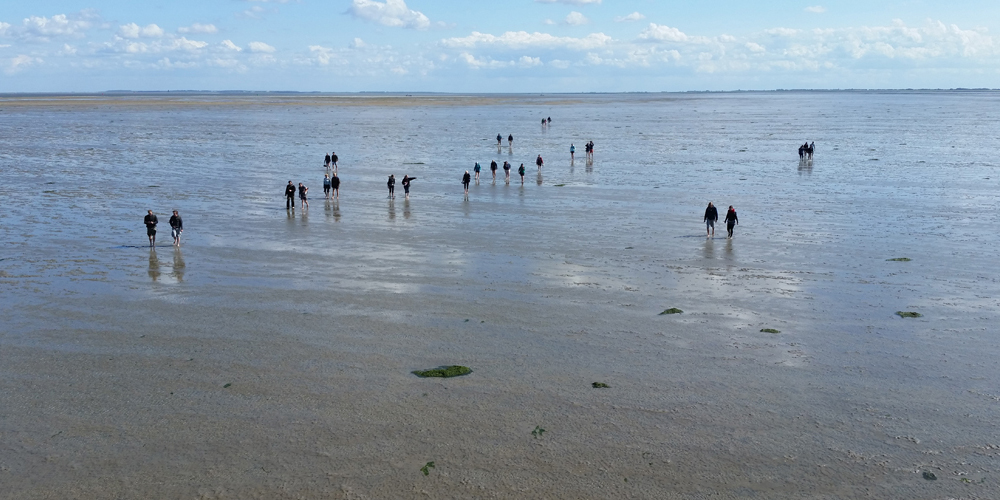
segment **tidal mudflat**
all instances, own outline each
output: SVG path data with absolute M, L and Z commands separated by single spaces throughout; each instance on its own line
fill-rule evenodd
M 994 498 L 1000 486 L 1000 376 L 997 332 L 1000 170 L 988 146 L 1000 138 L 1000 95 L 988 92 L 781 93 L 498 96 L 227 96 L 213 95 L 1 97 L 0 107 L 0 447 L 0 483 L 9 498 L 802 498 Z M 488 169 L 464 201 L 460 179 L 476 160 L 486 167 L 492 159 L 527 165 L 526 183 L 492 184 Z M 701 215 L 708 202 L 740 211 L 735 238 L 706 238 Z M 341 197 L 337 203 L 322 200 L 323 155 L 333 150 L 340 156 Z M 282 190 L 288 179 L 310 185 L 310 210 L 285 211 Z M 385 198 L 385 177 L 416 176 L 410 200 Z M 161 215 L 159 247 L 148 249 L 141 218 L 149 208 Z M 166 217 L 180 209 L 186 228 L 181 249 L 171 248 Z M 472 368 L 463 376 L 420 378 L 412 372 L 455 365 Z M 799 162 L 795 149 L 805 140 L 817 142 L 813 162 Z M 496 149 L 496 134 L 515 136 L 514 149 Z M 597 143 L 592 164 L 581 153 L 588 139 Z

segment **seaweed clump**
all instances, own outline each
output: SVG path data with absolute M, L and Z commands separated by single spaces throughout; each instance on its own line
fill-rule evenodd
M 887 261 L 906 262 L 913 260 L 907 257 L 899 257 L 897 258 L 893 258 L 887 259 Z
M 922 317 L 922 314 L 916 312 L 908 311 L 896 311 L 898 312 L 894 313 L 902 318 L 915 318 Z
M 416 370 L 412 372 L 416 376 L 425 378 L 432 377 L 436 377 L 447 378 L 466 375 L 473 371 L 468 367 L 459 365 L 452 365 L 450 366 L 442 366 L 437 368 L 425 370 Z
M 676 308 L 671 308 L 665 310 L 658 314 L 660 315 L 677 314 L 682 313 L 684 312 L 680 309 Z
M 611 387 L 607 384 L 602 382 L 593 382 L 592 385 L 593 388 L 609 388 Z
M 771 328 L 765 328 L 760 330 L 760 332 L 767 333 L 777 334 L 781 333 L 779 330 Z

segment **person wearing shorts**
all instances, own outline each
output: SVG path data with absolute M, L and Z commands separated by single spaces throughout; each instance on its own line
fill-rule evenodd
M 496 177 L 496 173 L 498 165 L 497 164 L 495 160 L 494 159 L 491 163 L 490 167 L 492 174 L 494 184 L 495 183 Z
M 706 231 L 707 237 L 714 237 L 714 224 L 719 218 L 717 209 L 710 201 L 706 209 L 704 217 L 704 221 L 706 224 Z
M 308 207 L 307 194 L 308 188 L 303 183 L 299 183 L 298 188 L 299 197 L 301 204 L 301 208 L 305 209 Z
M 503 169 L 505 174 L 505 183 L 509 185 L 510 177 L 510 173 L 511 165 L 506 160 L 503 165 Z
M 150 248 L 155 247 L 156 227 L 158 221 L 156 215 L 154 215 L 152 210 L 148 210 L 147 214 L 144 218 L 144 223 L 147 229 L 147 235 L 149 240 Z
M 180 236 L 183 230 L 183 223 L 181 218 L 179 215 L 177 210 L 173 210 L 173 214 L 169 220 L 169 224 L 171 228 L 171 233 L 173 240 L 174 246 L 179 246 L 180 242 Z
M 404 189 L 404 198 L 407 199 L 409 198 L 409 190 L 411 181 L 416 179 L 416 177 L 409 177 L 408 175 L 404 175 L 404 177 L 401 182 Z
M 328 174 L 324 174 L 323 186 L 325 199 L 328 199 L 330 196 L 331 184 L 331 180 Z
M 480 176 L 481 167 L 479 163 L 477 162 L 476 161 L 474 168 L 475 176 L 475 180 L 478 184 Z
M 339 177 L 335 171 L 330 179 L 331 189 L 331 199 L 339 199 L 339 191 L 340 181 Z

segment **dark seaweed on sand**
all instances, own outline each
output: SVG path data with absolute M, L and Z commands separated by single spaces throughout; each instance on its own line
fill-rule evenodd
M 677 314 L 682 313 L 684 312 L 680 309 L 676 308 L 669 308 L 671 309 L 667 309 L 660 313 L 658 314 L 660 315 Z
M 608 384 L 600 382 L 593 382 L 592 385 L 593 388 L 611 388 Z
M 419 470 L 426 476 L 430 475 L 429 474 L 429 469 L 431 468 L 435 468 L 435 465 L 433 461 L 429 461 Z
M 760 332 L 777 334 L 782 332 L 779 331 L 779 330 L 771 328 L 763 328 L 765 329 L 761 329 Z
M 922 317 L 922 314 L 916 312 L 908 311 L 896 311 L 898 312 L 894 313 L 902 318 L 915 318 Z
M 453 365 L 449 366 L 442 366 L 437 368 L 425 370 L 416 370 L 412 372 L 413 374 L 423 378 L 436 377 L 446 378 L 466 375 L 472 372 L 470 368 L 458 365 Z
M 907 257 L 899 257 L 897 258 L 893 258 L 887 259 L 887 261 L 906 262 L 913 260 Z

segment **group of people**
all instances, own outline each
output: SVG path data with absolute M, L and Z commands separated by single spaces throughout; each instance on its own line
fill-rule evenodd
M 497 143 L 498 152 L 500 151 L 502 144 L 502 137 L 499 133 L 496 137 Z M 514 138 L 513 138 L 512 134 L 509 134 L 507 140 L 508 138 L 508 147 L 512 149 L 513 142 Z
M 173 210 L 173 214 L 168 221 L 171 228 L 171 233 L 174 246 L 180 246 L 180 237 L 183 230 L 183 222 L 177 210 Z M 155 247 L 156 231 L 156 227 L 158 223 L 158 219 L 152 210 L 148 210 L 147 214 L 144 218 L 144 223 L 147 229 L 147 233 L 149 244 L 151 248 Z
M 325 156 L 325 161 L 324 166 L 328 169 L 332 169 L 334 175 L 337 171 L 338 163 L 338 157 L 335 152 L 332 153 Z
M 404 189 L 404 195 L 405 199 L 409 199 L 411 181 L 416 179 L 416 177 L 411 177 L 405 174 L 402 180 L 401 179 L 401 184 Z M 387 185 L 389 194 L 388 198 L 393 199 L 395 198 L 394 193 L 395 183 L 395 179 L 394 175 L 390 174 L 387 181 Z
M 720 218 L 717 210 L 713 203 L 709 202 L 704 215 L 704 221 L 706 224 L 706 237 L 714 237 L 714 228 L 715 222 Z M 724 221 L 726 223 L 728 234 L 728 238 L 733 238 L 734 228 L 738 223 L 737 213 L 732 205 L 730 205 Z
M 590 141 L 585 144 L 585 149 L 586 157 L 589 161 L 593 159 L 594 147 L 594 141 Z M 570 151 L 571 157 L 571 161 L 575 160 L 575 149 L 576 151 L 575 145 L 571 143 Z
M 800 159 L 805 159 L 807 158 L 811 160 L 813 158 L 814 146 L 814 142 L 810 143 L 806 142 L 798 148 L 798 152 Z

